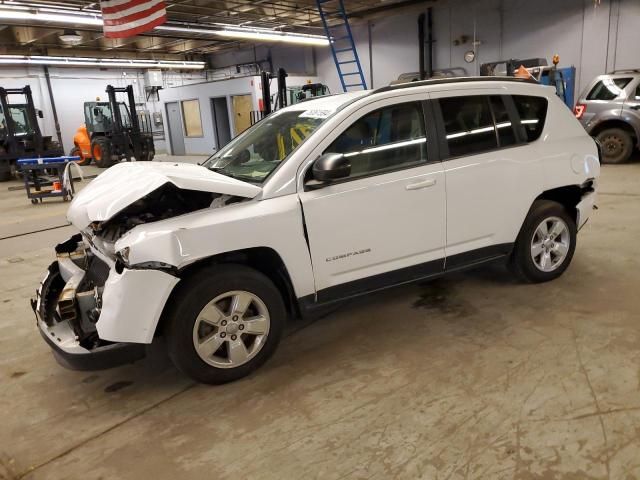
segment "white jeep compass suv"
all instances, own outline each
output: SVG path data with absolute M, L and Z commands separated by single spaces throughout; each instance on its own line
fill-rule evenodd
M 519 80 L 481 77 L 417 82 L 314 99 L 275 112 L 230 142 L 203 165 L 164 163 L 122 163 L 105 172 L 78 194 L 69 208 L 68 219 L 82 232 L 56 246 L 57 260 L 52 263 L 32 302 L 40 332 L 63 365 L 83 369 L 102 368 L 144 356 L 144 346 L 163 334 L 170 356 L 180 370 L 201 382 L 222 383 L 243 377 L 264 363 L 275 351 L 288 318 L 311 315 L 333 303 L 396 285 L 437 276 L 502 259 L 526 282 L 544 282 L 560 276 L 570 264 L 576 245 L 576 234 L 594 207 L 599 166 L 599 149 L 551 88 Z

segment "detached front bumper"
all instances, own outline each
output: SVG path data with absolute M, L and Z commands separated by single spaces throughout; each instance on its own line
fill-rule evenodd
M 151 343 L 156 325 L 167 298 L 178 279 L 166 273 L 158 271 L 138 271 L 122 269 L 117 273 L 115 267 L 93 254 L 78 235 L 56 247 L 57 260 L 50 265 L 31 303 L 41 335 L 52 349 L 56 360 L 65 367 L 80 370 L 92 370 L 108 368 L 136 361 L 145 356 L 145 343 Z

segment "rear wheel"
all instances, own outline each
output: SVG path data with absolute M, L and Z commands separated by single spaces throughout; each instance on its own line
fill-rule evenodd
M 79 165 L 86 165 L 90 164 L 92 158 L 88 157 L 83 157 L 82 154 L 81 149 L 76 146 L 71 149 L 69 156 L 73 157 L 78 156 L 81 158 L 75 162 Z
M 577 230 L 575 222 L 564 206 L 556 202 L 547 200 L 537 200 L 533 205 L 518 236 L 510 262 L 513 271 L 523 280 L 534 283 L 545 282 L 559 277 L 568 267 L 575 251 Z
M 602 163 L 615 164 L 619 164 L 628 161 L 633 151 L 633 139 L 630 133 L 620 128 L 610 128 L 604 130 L 598 134 L 596 138 L 600 143 L 602 147 L 603 156 Z
M 281 295 L 271 280 L 262 273 L 242 265 L 226 264 L 206 268 L 186 280 L 167 312 L 167 324 L 165 334 L 169 355 L 174 363 L 182 372 L 203 383 L 218 384 L 235 380 L 248 375 L 264 363 L 275 351 L 283 331 L 287 315 Z
M 100 168 L 107 168 L 111 166 L 113 162 L 111 156 L 111 144 L 109 140 L 105 137 L 97 137 L 92 140 L 91 145 L 91 151 L 92 157 L 96 165 Z

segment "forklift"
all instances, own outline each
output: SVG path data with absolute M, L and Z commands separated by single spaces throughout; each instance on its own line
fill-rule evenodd
M 58 157 L 64 155 L 62 148 L 57 142 L 53 141 L 51 136 L 43 136 L 38 125 L 38 117 L 43 118 L 42 111 L 35 108 L 31 89 L 28 85 L 23 88 L 17 88 L 9 89 L 0 87 L 0 181 L 6 181 L 11 180 L 17 160 L 21 158 L 39 158 Z M 9 96 L 23 96 L 26 102 L 22 103 L 9 103 Z
M 84 103 L 85 125 L 80 127 L 74 137 L 74 148 L 71 153 L 81 157 L 80 164 L 88 164 L 92 159 L 98 168 L 106 168 L 121 160 L 150 161 L 154 158 L 155 151 L 152 133 L 146 129 L 142 131 L 136 110 L 132 85 L 122 88 L 118 88 L 108 85 L 106 91 L 108 98 L 108 102 L 97 101 Z M 125 102 L 117 102 L 116 93 L 123 93 L 127 95 L 128 107 Z

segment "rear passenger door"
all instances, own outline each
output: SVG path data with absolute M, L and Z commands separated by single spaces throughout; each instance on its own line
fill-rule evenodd
M 432 94 L 438 131 L 439 145 L 445 173 L 447 206 L 446 270 L 450 270 L 470 263 L 505 254 L 509 252 L 539 186 L 540 171 L 535 155 L 527 142 L 528 130 L 542 128 L 545 118 L 530 118 L 521 123 L 515 103 L 510 95 L 487 94 L 485 90 L 467 90 L 463 92 L 440 92 Z

